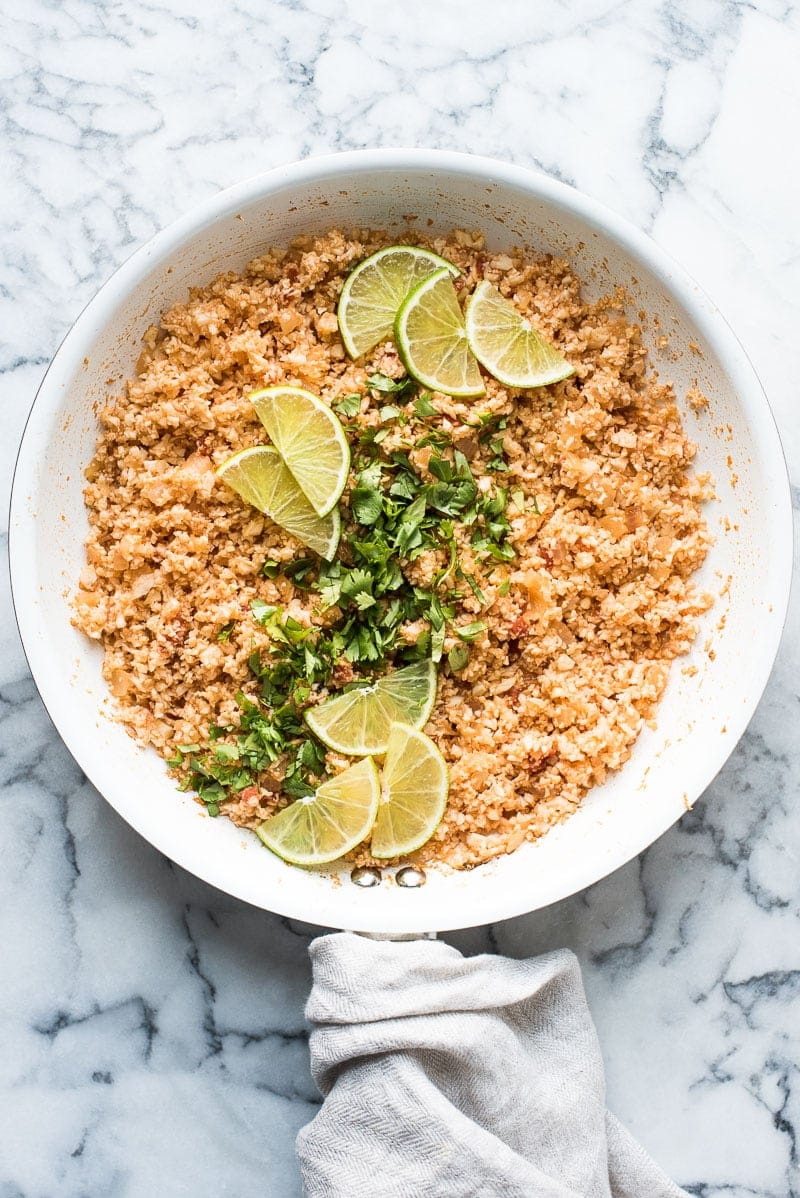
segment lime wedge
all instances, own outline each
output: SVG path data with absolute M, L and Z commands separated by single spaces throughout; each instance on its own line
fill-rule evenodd
M 395 321 L 395 337 L 400 354 L 409 372 L 419 383 L 433 390 L 456 397 L 472 397 L 484 394 L 484 388 L 478 364 L 469 348 L 464 323 L 450 272 L 443 268 L 429 275 L 410 292 L 401 305 Z
M 326 864 L 344 855 L 365 839 L 374 823 L 380 792 L 380 782 L 374 762 L 368 757 L 321 785 L 313 795 L 296 801 L 259 825 L 256 831 L 263 843 L 281 858 L 295 865 L 310 866 Z
M 327 560 L 332 560 L 338 546 L 341 528 L 340 517 L 336 509 L 324 516 L 318 515 L 276 450 L 266 446 L 258 446 L 235 453 L 217 468 L 216 475 L 224 481 L 246 501 L 264 513 L 305 545 Z
M 574 367 L 562 357 L 491 283 L 483 281 L 477 287 L 468 301 L 465 320 L 469 345 L 475 356 L 494 377 L 507 386 L 519 388 L 530 388 L 544 386 L 563 380 L 574 372 Z
M 428 841 L 440 822 L 446 807 L 449 785 L 447 765 L 438 748 L 426 735 L 414 728 L 403 724 L 395 724 L 390 733 L 382 775 L 381 797 L 372 836 L 371 853 L 376 858 L 393 858 L 411 853 Z
M 459 273 L 455 266 L 430 251 L 410 246 L 391 246 L 377 252 L 359 264 L 346 279 L 340 298 L 337 311 L 340 331 L 347 352 L 353 359 L 361 356 L 392 335 L 394 319 L 402 301 L 415 285 L 432 272 L 440 268 L 455 276 Z
M 344 754 L 354 756 L 384 753 L 392 725 L 398 721 L 420 729 L 426 724 L 434 704 L 436 692 L 436 669 L 432 661 L 425 660 L 392 672 L 378 679 L 374 684 L 342 692 L 308 710 L 304 718 L 312 732 L 328 747 Z
M 275 446 L 305 495 L 320 516 L 325 516 L 334 508 L 346 484 L 350 462 L 350 451 L 344 431 L 338 418 L 322 400 L 304 389 L 280 385 L 260 391 L 250 396 L 251 403 Z

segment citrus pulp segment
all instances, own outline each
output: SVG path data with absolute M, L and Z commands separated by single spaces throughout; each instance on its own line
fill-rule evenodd
M 250 395 L 250 400 L 273 444 L 318 515 L 325 516 L 334 508 L 346 485 L 350 463 L 350 451 L 344 431 L 338 418 L 322 400 L 305 389 L 288 386 L 275 386 Z
M 384 859 L 406 855 L 416 850 L 429 840 L 442 818 L 446 807 L 449 784 L 447 765 L 440 751 L 430 738 L 415 728 L 402 724 L 394 724 L 389 737 L 382 775 L 381 795 L 371 841 L 371 852 L 374 857 Z
M 435 701 L 436 689 L 436 666 L 428 659 L 385 674 L 371 685 L 353 688 L 335 695 L 307 711 L 304 718 L 310 729 L 327 747 L 350 756 L 384 753 L 392 725 L 401 722 L 420 728 L 426 724 Z
M 477 287 L 467 303 L 465 318 L 467 338 L 474 355 L 496 379 L 507 386 L 519 388 L 530 388 L 548 385 L 562 380 L 575 372 L 572 366 L 491 283 L 484 280 Z
M 359 264 L 347 277 L 340 296 L 337 311 L 340 332 L 348 354 L 353 358 L 358 358 L 392 335 L 394 320 L 401 303 L 416 284 L 437 269 L 446 269 L 451 276 L 459 273 L 456 267 L 431 251 L 411 246 L 390 246 L 375 253 Z
M 224 481 L 246 501 L 264 513 L 305 545 L 327 560 L 332 560 L 338 546 L 341 529 L 340 517 L 336 509 L 324 516 L 318 515 L 277 451 L 269 446 L 258 446 L 238 452 L 216 469 L 217 476 Z
M 412 290 L 400 306 L 395 322 L 395 337 L 400 355 L 410 374 L 421 384 L 431 389 L 455 397 L 465 398 L 483 395 L 485 390 L 477 361 L 469 347 L 464 322 L 450 272 L 444 268 L 432 273 Z
M 318 787 L 314 794 L 296 801 L 259 825 L 256 832 L 264 844 L 283 859 L 295 865 L 312 866 L 326 864 L 343 856 L 365 839 L 374 823 L 380 792 L 380 783 L 376 767 L 371 758 L 367 757 Z

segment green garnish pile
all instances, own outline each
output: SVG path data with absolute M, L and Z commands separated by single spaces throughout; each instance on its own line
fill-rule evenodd
M 197 791 L 211 815 L 218 815 L 221 803 L 256 784 L 293 799 L 312 794 L 325 774 L 326 751 L 302 720 L 316 687 L 340 690 L 369 681 L 388 667 L 428 657 L 440 663 L 448 637 L 456 642 L 446 655 L 450 670 L 458 674 L 468 663 L 471 643 L 486 633 L 487 623 L 460 611 L 460 602 L 471 594 L 482 607 L 488 603 L 478 580 L 459 560 L 456 527 L 468 529 L 469 543 L 485 574 L 514 559 L 509 512 L 524 509 L 524 495 L 500 485 L 507 468 L 503 453 L 504 416 L 476 415 L 470 434 L 483 460 L 482 471 L 494 475 L 489 490 L 479 489 L 466 455 L 441 427 L 438 409 L 413 380 L 373 375 L 367 380 L 370 396 L 348 395 L 333 403 L 334 410 L 343 418 L 353 454 L 350 485 L 340 507 L 345 529 L 338 557 L 330 563 L 311 555 L 283 563 L 267 558 L 260 569 L 265 578 L 286 577 L 296 589 L 318 597 L 315 614 L 324 620 L 308 627 L 263 600 L 252 601 L 252 618 L 270 633 L 267 653 L 253 649 L 248 662 L 255 685 L 252 698 L 238 692 L 239 726 L 210 726 L 208 747 L 181 745 L 168 764 L 182 773 L 182 789 Z M 442 563 L 428 586 L 415 585 L 408 576 L 410 565 L 426 552 L 436 551 Z M 362 426 L 357 418 L 365 404 L 380 402 L 378 426 Z M 430 450 L 425 478 L 412 460 L 414 450 Z M 420 631 L 412 644 L 402 637 L 403 624 L 420 623 Z M 400 448 L 383 449 L 394 429 L 404 429 Z M 218 640 L 227 642 L 236 628 L 234 621 L 219 629 Z

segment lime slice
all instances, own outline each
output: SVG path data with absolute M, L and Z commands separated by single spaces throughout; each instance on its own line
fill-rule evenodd
M 443 268 L 432 273 L 411 291 L 400 306 L 395 322 L 395 338 L 402 358 L 409 372 L 419 383 L 433 390 L 456 397 L 472 397 L 484 394 L 484 388 L 478 364 L 469 347 L 464 323 L 450 272 Z
M 374 684 L 342 692 L 308 710 L 305 719 L 312 732 L 328 747 L 344 754 L 354 756 L 383 753 L 386 749 L 392 724 L 402 722 L 417 728 L 425 727 L 434 703 L 436 692 L 436 668 L 431 660 L 425 660 L 392 672 L 378 679 Z
M 411 853 L 428 841 L 440 822 L 446 807 L 449 785 L 447 765 L 438 748 L 426 735 L 414 728 L 403 724 L 395 724 L 390 733 L 382 775 L 381 798 L 371 840 L 371 854 L 377 858 L 393 858 Z
M 257 834 L 266 846 L 283 859 L 295 865 L 310 866 L 328 863 L 344 855 L 365 839 L 374 823 L 380 792 L 380 784 L 377 769 L 371 758 L 367 757 L 334 778 L 322 784 L 313 795 L 298 800 L 258 826 Z
M 469 346 L 478 360 L 500 382 L 510 387 L 529 388 L 544 386 L 563 380 L 574 372 L 574 367 L 562 357 L 491 283 L 484 281 L 478 285 L 467 304 L 465 322 Z
M 250 396 L 251 403 L 275 446 L 305 495 L 320 516 L 327 515 L 335 506 L 346 484 L 350 462 L 350 451 L 344 431 L 338 418 L 322 400 L 304 389 L 280 385 L 260 391 Z
M 394 319 L 402 301 L 413 287 L 432 272 L 440 268 L 455 276 L 459 273 L 455 266 L 430 251 L 410 246 L 391 246 L 377 252 L 358 265 L 346 279 L 340 298 L 337 311 L 340 331 L 347 353 L 353 358 L 361 356 L 392 335 Z
M 332 560 L 339 542 L 341 527 L 340 517 L 336 509 L 325 516 L 318 515 L 276 450 L 266 446 L 258 446 L 235 453 L 217 468 L 216 475 L 224 481 L 246 501 L 264 513 L 305 545 L 327 560 Z

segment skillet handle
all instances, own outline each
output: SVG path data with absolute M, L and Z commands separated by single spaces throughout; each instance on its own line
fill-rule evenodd
M 413 933 L 380 933 L 356 932 L 355 934 L 375 941 L 402 942 L 422 940 L 433 940 L 437 939 L 437 932 Z

